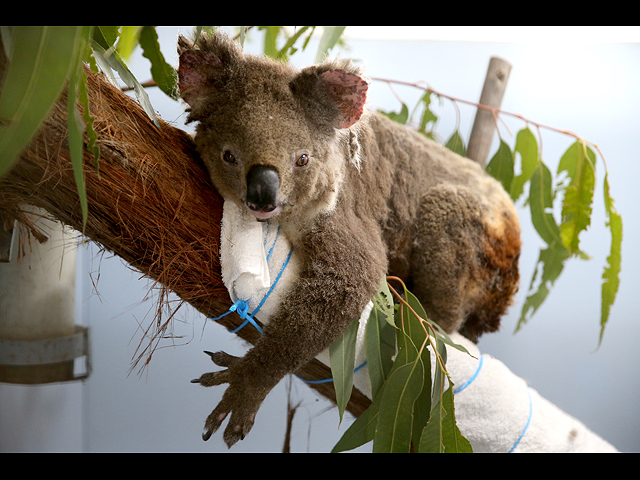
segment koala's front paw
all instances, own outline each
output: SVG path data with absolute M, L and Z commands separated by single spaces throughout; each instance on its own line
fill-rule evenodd
M 219 366 L 227 367 L 227 370 L 216 372 L 205 373 L 200 377 L 191 381 L 208 387 L 226 383 L 230 384 L 218 405 L 207 418 L 202 436 L 206 442 L 219 428 L 230 412 L 231 416 L 223 437 L 225 442 L 229 448 L 248 434 L 254 423 L 255 417 L 264 397 L 260 395 L 256 396 L 254 391 L 246 385 L 238 385 L 232 381 L 231 369 L 241 359 L 222 352 L 204 352 L 209 355 L 214 363 Z

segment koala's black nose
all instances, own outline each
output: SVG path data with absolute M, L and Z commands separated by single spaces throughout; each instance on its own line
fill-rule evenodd
M 270 212 L 276 209 L 277 203 L 276 199 L 280 182 L 278 172 L 274 167 L 263 165 L 256 165 L 251 168 L 246 177 L 247 187 L 247 196 L 246 201 L 248 208 L 255 211 Z

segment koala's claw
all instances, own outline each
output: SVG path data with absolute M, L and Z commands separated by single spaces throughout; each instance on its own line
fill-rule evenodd
M 223 437 L 226 444 L 229 448 L 240 440 L 243 440 L 252 428 L 256 417 L 256 412 L 248 413 L 241 410 L 240 411 L 234 410 L 231 415 L 228 426 L 226 428 Z M 219 428 L 232 409 L 226 406 L 228 402 L 223 398 L 221 402 L 212 412 L 207 418 L 202 435 L 203 440 L 207 441 Z
M 239 360 L 240 357 L 233 356 L 222 351 L 216 352 L 204 351 L 205 354 L 209 355 L 211 359 L 216 365 L 229 368 L 230 367 Z
M 191 383 L 198 383 L 206 387 L 216 386 L 225 383 L 229 383 L 229 374 L 227 369 L 222 371 L 206 373 L 195 379 L 191 379 Z M 216 365 L 229 368 L 238 361 L 240 357 L 233 356 L 221 351 L 213 353 L 214 352 L 205 351 L 205 353 L 210 356 L 212 360 Z
M 205 373 L 198 378 L 191 380 L 191 383 L 198 383 L 204 387 L 208 387 L 220 385 L 225 383 L 229 383 L 229 373 L 227 369 L 222 371 Z

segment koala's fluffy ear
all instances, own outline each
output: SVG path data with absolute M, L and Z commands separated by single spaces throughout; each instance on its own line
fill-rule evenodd
M 201 34 L 195 45 L 183 36 L 179 36 L 178 45 L 179 60 L 178 77 L 178 84 L 181 96 L 192 108 L 197 100 L 208 93 L 213 88 L 221 82 L 224 83 L 224 74 L 230 66 L 242 58 L 242 52 L 235 42 L 223 34 L 219 33 L 213 36 Z
M 304 69 L 289 85 L 294 93 L 312 103 L 316 109 L 319 107 L 326 112 L 324 116 L 334 128 L 348 128 L 358 121 L 363 113 L 368 87 L 368 83 L 360 75 L 341 68 L 332 68 L 325 66 L 315 66 Z

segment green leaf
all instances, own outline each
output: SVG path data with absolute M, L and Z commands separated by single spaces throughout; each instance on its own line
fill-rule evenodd
M 120 26 L 96 26 L 93 31 L 93 35 L 92 39 L 97 43 L 105 50 L 107 50 L 111 48 L 115 48 L 119 35 Z
M 359 324 L 358 320 L 352 322 L 343 335 L 330 346 L 330 361 L 334 387 L 336 392 L 336 401 L 339 411 L 341 422 L 345 410 L 352 392 L 353 384 L 353 378 L 355 363 L 355 357 L 357 334 Z
M 564 263 L 569 257 L 567 250 L 559 243 L 553 243 L 548 248 L 541 250 L 538 262 L 529 288 L 529 292 L 533 292 L 536 283 L 539 283 L 536 291 L 527 297 L 522 309 L 520 318 L 516 327 L 516 332 L 530 319 L 544 301 L 549 293 L 551 288 L 563 270 Z
M 509 146 L 501 138 L 499 149 L 490 161 L 486 168 L 486 172 L 496 179 L 501 182 L 505 190 L 508 192 L 510 191 L 514 173 L 514 166 L 513 155 Z
M 377 306 L 374 306 L 368 320 L 365 332 L 365 344 L 367 359 L 367 366 L 371 383 L 373 397 L 375 397 L 388 377 L 393 364 L 393 357 L 396 352 L 395 339 L 396 337 L 395 328 L 388 323 L 385 315 L 381 312 Z
M 244 45 L 246 37 L 247 32 L 249 27 L 245 26 L 240 26 L 239 29 L 239 38 L 238 40 L 241 46 L 244 47 Z
M 384 385 L 378 395 L 374 397 L 369 407 L 353 422 L 333 448 L 331 453 L 335 453 L 350 450 L 359 447 L 373 440 L 375 436 L 375 430 L 376 430 Z
M 447 142 L 445 146 L 452 151 L 462 156 L 466 156 L 466 149 L 464 143 L 458 129 L 457 129 Z
M 264 54 L 269 57 L 274 58 L 278 58 L 280 53 L 276 45 L 276 41 L 282 27 L 280 26 L 258 26 L 259 30 L 265 30 L 264 45 Z
M 138 44 L 140 29 L 146 27 L 136 26 L 121 26 L 120 30 L 119 39 L 117 45 L 117 49 L 122 58 L 128 61 L 133 51 Z
M 161 51 L 156 30 L 154 26 L 143 26 L 140 32 L 139 42 L 143 52 L 143 56 L 149 60 L 151 64 L 151 73 L 154 80 L 160 89 L 167 95 L 174 100 L 178 100 L 177 79 L 177 73 L 175 69 L 167 63 Z
M 149 117 L 158 128 L 160 128 L 160 124 L 146 91 L 128 68 L 117 52 L 114 50 L 103 48 L 100 42 L 94 40 L 91 44 L 94 50 L 93 54 L 97 61 L 103 68 L 106 66 L 118 72 L 119 76 L 126 85 L 134 90 L 136 96 L 140 104 Z
M 374 306 L 377 307 L 380 312 L 391 326 L 395 327 L 394 316 L 395 315 L 393 298 L 386 280 L 386 275 L 382 279 L 380 289 L 373 299 Z
M 402 103 L 401 111 L 399 113 L 379 111 L 382 114 L 386 116 L 392 120 L 403 125 L 405 125 L 409 117 L 409 112 L 408 108 L 406 104 Z
M 11 31 L 11 53 L 0 97 L 0 177 L 9 170 L 21 152 L 28 144 L 61 92 L 71 68 L 75 68 L 77 42 L 83 31 L 82 27 L 21 26 L 3 30 L 3 36 Z
M 434 407 L 428 423 L 423 429 L 419 445 L 419 453 L 444 453 L 444 429 L 443 422 L 446 411 L 439 401 Z
M 432 388 L 431 401 L 434 406 L 441 402 L 442 396 L 445 386 L 446 371 L 443 371 L 442 366 L 438 363 L 434 371 L 434 376 L 432 384 Z M 436 350 L 438 354 L 442 359 L 442 363 L 446 364 L 447 358 L 447 353 L 446 346 L 441 337 L 436 337 Z
M 287 61 L 289 56 L 294 54 L 298 50 L 294 46 L 299 37 L 307 30 L 311 27 L 312 31 L 309 36 L 310 36 L 313 31 L 315 27 L 308 26 L 304 26 L 303 28 L 297 29 L 293 35 L 287 39 L 287 41 L 282 49 L 278 53 L 278 58 L 282 60 Z M 305 50 L 306 42 L 302 49 Z
M 91 28 L 87 26 L 82 29 L 76 40 L 76 46 L 73 59 L 71 64 L 77 65 L 71 71 L 69 82 L 67 104 L 68 135 L 70 155 L 73 168 L 75 181 L 81 205 L 83 217 L 83 232 L 86 225 L 88 213 L 88 205 L 84 180 L 83 161 L 83 135 L 85 131 L 85 126 L 84 119 L 78 108 L 78 98 L 81 89 L 86 91 L 86 78 L 83 67 L 82 60 L 88 47 L 88 43 L 91 32 Z
M 619 276 L 621 268 L 621 249 L 623 230 L 622 219 L 615 209 L 613 200 L 609 192 L 609 187 L 608 174 L 606 174 L 604 181 L 604 199 L 606 215 L 606 224 L 609 228 L 611 232 L 611 246 L 610 253 L 607 259 L 608 266 L 606 266 L 603 274 L 601 316 L 601 327 L 599 343 L 601 343 L 605 327 L 608 321 L 610 309 L 614 302 L 619 288 Z
M 432 389 L 431 366 L 431 356 L 429 348 L 424 348 L 420 358 L 423 364 L 424 374 L 422 390 L 414 404 L 413 411 L 412 438 L 412 442 L 414 446 L 419 445 L 420 437 L 422 431 L 429 421 L 432 407 Z
M 373 453 L 409 453 L 411 446 L 413 415 L 413 406 L 423 387 L 424 370 L 421 358 L 416 352 L 414 361 L 393 369 L 383 391 L 374 440 Z
M 453 384 L 445 391 L 442 397 L 442 401 L 435 406 L 432 414 L 432 418 L 422 432 L 419 448 L 419 453 L 472 453 L 473 451 L 470 443 L 461 433 L 456 423 L 455 416 Z
M 402 335 L 399 334 L 399 351 L 396 359 L 396 363 L 415 361 L 414 357 L 417 353 L 415 346 L 426 344 L 427 340 L 427 333 L 421 321 L 414 313 L 427 322 L 427 315 L 419 301 L 412 292 L 405 288 L 404 298 L 414 311 L 403 305 L 400 310 L 402 315 Z M 413 412 L 412 441 L 414 445 L 418 445 L 422 430 L 429 420 L 432 403 L 431 353 L 429 349 L 425 347 L 421 351 L 420 355 L 424 370 L 423 389 L 414 404 Z
M 436 338 L 440 339 L 443 343 L 452 347 L 464 353 L 468 354 L 474 358 L 471 354 L 463 345 L 457 344 L 453 341 L 447 333 L 436 323 L 432 323 L 432 325 L 436 331 Z
M 534 171 L 538 165 L 538 144 L 536 138 L 528 127 L 519 131 L 517 135 L 515 148 L 514 150 L 516 154 L 520 154 L 521 164 L 521 173 L 515 177 L 511 183 L 511 188 L 510 193 L 511 197 L 514 202 L 518 200 L 522 194 L 524 189 L 524 184 L 529 181 Z
M 325 26 L 322 36 L 320 40 L 316 56 L 315 62 L 317 63 L 321 62 L 332 48 L 336 45 L 340 38 L 346 27 L 344 26 Z
M 424 103 L 424 107 L 420 121 L 418 129 L 419 133 L 428 134 L 427 129 L 427 124 L 431 123 L 435 124 L 439 118 L 430 110 L 431 98 L 431 92 L 427 91 L 420 99 L 419 103 Z M 432 125 L 431 129 L 432 131 L 433 127 Z
M 589 227 L 592 210 L 592 205 L 595 182 L 595 153 L 581 141 L 577 141 L 567 149 L 561 158 L 558 169 L 558 173 L 566 172 L 570 182 L 566 188 L 562 206 L 562 222 L 559 228 L 563 244 L 571 255 L 579 253 L 579 234 Z
M 95 143 L 97 140 L 97 135 L 93 127 L 94 119 L 90 112 L 87 87 L 87 78 L 86 73 L 83 68 L 81 81 L 79 84 L 79 100 L 83 107 L 83 117 L 85 124 L 85 130 L 89 141 L 85 148 L 94 154 L 94 166 L 99 173 L 99 166 L 98 162 L 99 158 L 99 147 Z
M 543 162 L 539 162 L 534 171 L 531 178 L 530 187 L 529 203 L 532 221 L 534 227 L 542 239 L 550 246 L 554 244 L 563 245 L 559 229 L 552 213 L 553 205 L 553 198 L 551 174 L 549 170 Z

